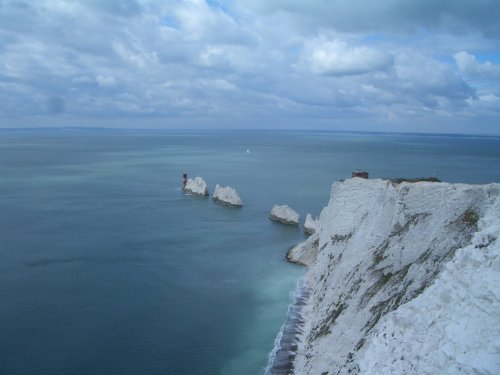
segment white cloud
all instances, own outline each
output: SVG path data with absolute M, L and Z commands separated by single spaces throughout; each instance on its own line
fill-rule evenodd
M 135 65 L 140 68 L 146 68 L 152 64 L 157 63 L 157 53 L 153 51 L 144 50 L 144 48 L 141 44 L 133 39 L 129 41 L 128 46 L 121 42 L 112 42 L 113 49 L 123 60 L 127 62 Z
M 456 63 L 461 73 L 472 76 L 477 75 L 495 79 L 500 79 L 500 65 L 493 64 L 489 61 L 483 62 L 485 63 L 480 63 L 477 61 L 475 56 L 465 51 L 461 51 L 453 55 Z
M 117 82 L 115 78 L 112 76 L 97 75 L 95 79 L 99 86 L 104 87 L 112 87 L 116 86 Z
M 224 57 L 224 52 L 222 48 L 220 47 L 207 45 L 201 52 L 199 56 L 199 57 L 201 64 L 209 66 L 215 65 L 221 62 L 226 60 Z
M 86 75 L 82 75 L 75 77 L 72 81 L 73 83 L 82 84 L 90 84 L 95 82 L 95 80 L 90 77 Z
M 222 79 L 202 79 L 198 82 L 203 86 L 205 86 L 211 89 L 214 89 L 226 91 L 233 91 L 237 90 L 237 87 L 232 83 L 226 80 Z
M 432 4 L 415 0 L 402 2 L 394 0 L 337 2 L 276 0 L 207 1 L 199 0 L 121 0 L 100 1 L 48 0 L 0 1 L 0 113 L 15 120 L 17 116 L 38 116 L 47 114 L 47 98 L 61 98 L 66 104 L 50 108 L 63 108 L 64 117 L 84 120 L 86 116 L 109 118 L 129 115 L 188 118 L 193 115 L 218 124 L 220 119 L 238 115 L 249 123 L 257 116 L 262 126 L 295 121 L 309 127 L 317 120 L 326 123 L 340 119 L 361 123 L 389 117 L 404 124 L 424 113 L 435 123 L 441 123 L 431 117 L 458 119 L 466 112 L 472 124 L 485 113 L 494 114 L 500 92 L 497 61 L 500 57 L 500 38 L 491 38 L 498 23 L 492 15 L 496 8 L 491 0 L 477 5 L 467 1 L 450 7 L 448 0 L 437 0 Z M 491 55 L 491 62 L 481 60 L 482 53 Z M 448 57 L 457 51 L 455 63 Z
M 479 108 L 488 112 L 493 113 L 498 117 L 500 114 L 500 96 L 495 95 L 491 94 L 487 94 L 485 95 L 481 95 L 476 98 L 472 98 L 468 101 L 469 105 L 473 108 Z
M 487 106 L 492 107 L 499 109 L 500 107 L 500 96 L 498 96 L 490 94 L 491 95 L 488 95 L 480 96 L 479 99 L 480 102 Z
M 180 28 L 183 32 L 183 38 L 188 41 L 194 41 L 210 43 L 227 44 L 253 44 L 254 38 L 248 30 L 240 25 L 228 14 L 223 11 L 219 8 L 212 8 L 203 0 L 186 0 L 181 2 L 174 9 L 174 16 L 179 22 Z
M 331 40 L 318 39 L 306 44 L 305 53 L 305 59 L 309 60 L 311 70 L 315 73 L 330 75 L 351 75 L 362 74 L 386 69 L 392 65 L 392 59 L 391 55 L 382 51 L 372 48 L 364 46 L 349 46 L 344 42 L 337 39 L 330 41 Z

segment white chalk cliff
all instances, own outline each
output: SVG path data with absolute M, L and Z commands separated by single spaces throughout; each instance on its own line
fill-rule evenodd
M 293 263 L 299 264 L 307 266 L 313 265 L 316 260 L 318 252 L 319 238 L 319 234 L 315 233 L 309 237 L 306 241 L 297 245 L 293 247 L 288 251 L 286 255 L 286 259 Z
M 309 290 L 307 303 L 302 310 L 303 324 L 293 363 L 295 375 L 370 374 L 437 374 L 442 372 L 457 374 L 500 374 L 500 240 L 500 184 L 474 185 L 423 182 L 394 184 L 387 181 L 355 178 L 333 183 L 330 201 L 319 217 L 319 232 L 289 253 L 290 259 L 309 265 L 303 281 Z
M 279 221 L 285 224 L 298 225 L 299 221 L 300 215 L 292 209 L 287 205 L 274 205 L 271 211 L 269 218 L 272 220 Z
M 316 233 L 318 227 L 319 221 L 312 218 L 312 215 L 308 213 L 306 216 L 306 219 L 304 225 L 304 232 L 305 232 L 312 235 L 312 234 Z
M 201 177 L 197 177 L 193 179 L 188 179 L 185 188 L 184 186 L 184 191 L 188 193 L 190 193 L 196 195 L 208 196 L 208 188 L 206 183 Z
M 218 203 L 224 205 L 236 207 L 242 207 L 242 201 L 240 197 L 234 188 L 228 186 L 226 187 L 222 187 L 217 183 L 214 193 L 212 197 L 213 200 Z

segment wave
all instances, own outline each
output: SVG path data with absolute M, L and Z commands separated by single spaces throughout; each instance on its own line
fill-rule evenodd
M 265 370 L 265 375 L 286 375 L 291 373 L 293 369 L 293 360 L 296 356 L 299 340 L 299 335 L 302 331 L 302 327 L 304 323 L 302 315 L 302 308 L 307 302 L 310 292 L 308 287 L 300 280 L 292 296 L 292 302 L 289 306 L 286 321 L 282 326 L 276 338 L 274 347 L 269 356 L 268 364 Z

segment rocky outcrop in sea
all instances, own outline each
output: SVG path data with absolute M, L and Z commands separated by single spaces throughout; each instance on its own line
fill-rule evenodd
M 184 188 L 184 192 L 189 193 L 195 195 L 208 196 L 209 194 L 207 185 L 205 181 L 200 177 L 196 177 L 193 179 L 188 179 L 186 184 Z
M 297 225 L 299 224 L 300 215 L 292 209 L 287 205 L 275 205 L 272 209 L 269 216 L 270 219 L 284 223 L 284 224 Z
M 304 232 L 311 235 L 315 233 L 316 233 L 319 223 L 319 221 L 312 218 L 312 216 L 309 212 L 306 216 L 306 219 L 304 225 Z
M 234 207 L 242 207 L 242 201 L 235 189 L 229 186 L 225 187 L 222 187 L 217 183 L 212 199 L 213 201 L 222 205 Z

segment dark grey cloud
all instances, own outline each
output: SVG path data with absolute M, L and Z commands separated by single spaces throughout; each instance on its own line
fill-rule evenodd
M 0 23 L 2 31 L 7 30 L 22 32 L 26 32 L 33 29 L 33 23 L 35 23 L 38 16 L 36 8 L 27 2 L 23 1 L 14 1 L 4 0 L 0 2 Z
M 478 31 L 491 38 L 497 38 L 500 34 L 500 25 L 498 21 L 498 14 L 500 14 L 500 3 L 496 0 L 467 1 L 445 0 L 380 0 L 376 1 L 358 0 L 343 1 L 335 0 L 331 1 L 315 0 L 304 1 L 286 0 L 275 1 L 255 0 L 247 0 L 247 5 L 257 12 L 285 12 L 307 16 L 316 25 L 323 27 L 329 27 L 348 32 L 371 32 L 376 31 L 399 32 L 412 32 L 424 28 L 464 33 L 470 30 Z
M 65 99 L 61 97 L 54 96 L 47 99 L 47 109 L 49 114 L 53 115 L 57 115 L 63 112 L 64 112 L 66 104 Z
M 106 1 L 98 0 L 86 0 L 81 3 L 96 9 L 97 10 L 106 12 L 113 16 L 132 17 L 140 15 L 142 11 L 142 7 L 137 1 L 133 0 L 104 0 Z

